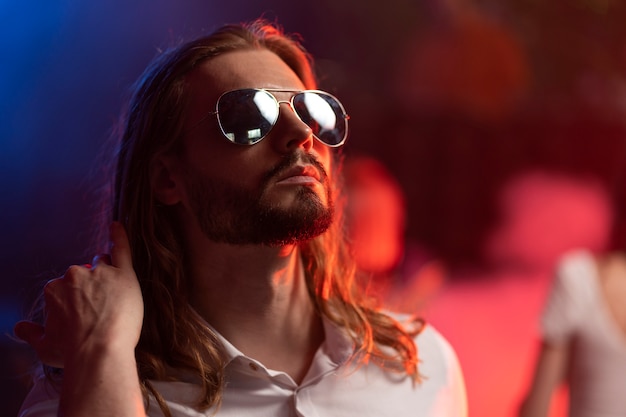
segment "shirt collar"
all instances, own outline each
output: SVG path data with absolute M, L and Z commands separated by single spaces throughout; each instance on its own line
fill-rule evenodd
M 353 341 L 345 330 L 341 328 L 335 323 L 322 314 L 322 319 L 325 335 L 325 339 L 320 349 L 335 365 L 340 365 L 346 362 L 355 352 L 355 346 Z M 216 336 L 218 340 L 222 345 L 222 349 L 225 355 L 226 363 L 227 367 L 231 362 L 237 358 L 243 358 L 250 359 L 222 335 L 209 323 L 203 320 L 206 325 L 211 329 Z

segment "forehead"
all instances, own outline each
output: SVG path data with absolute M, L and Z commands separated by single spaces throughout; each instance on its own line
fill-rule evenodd
M 284 61 L 271 51 L 264 49 L 247 49 L 228 52 L 208 60 L 203 63 L 186 76 L 186 83 L 189 96 L 190 107 L 188 117 L 195 120 L 199 114 L 213 108 L 219 96 L 226 91 L 243 88 L 273 88 L 289 90 L 300 90 L 304 89 L 303 83 L 295 73 Z

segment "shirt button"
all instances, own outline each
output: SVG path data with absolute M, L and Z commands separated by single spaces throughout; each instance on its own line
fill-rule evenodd
M 256 372 L 257 370 L 258 372 L 258 366 L 255 364 L 251 362 L 250 361 L 249 366 L 251 370 Z

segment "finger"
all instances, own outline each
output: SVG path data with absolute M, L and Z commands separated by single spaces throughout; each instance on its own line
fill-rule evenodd
M 57 278 L 52 279 L 46 282 L 43 288 L 44 295 L 54 292 L 57 287 L 61 285 L 66 276 L 75 275 L 77 266 L 71 266 L 66 272 L 63 277 Z
M 110 227 L 111 253 L 111 264 L 122 269 L 132 269 L 132 258 L 129 241 L 125 230 L 122 224 L 118 222 L 113 222 Z

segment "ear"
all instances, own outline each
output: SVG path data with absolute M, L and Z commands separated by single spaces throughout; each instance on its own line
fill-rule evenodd
M 150 178 L 152 189 L 157 200 L 164 205 L 173 205 L 179 203 L 182 199 L 182 179 L 181 179 L 178 161 L 175 157 L 167 156 L 160 156 L 153 161 L 150 168 Z

